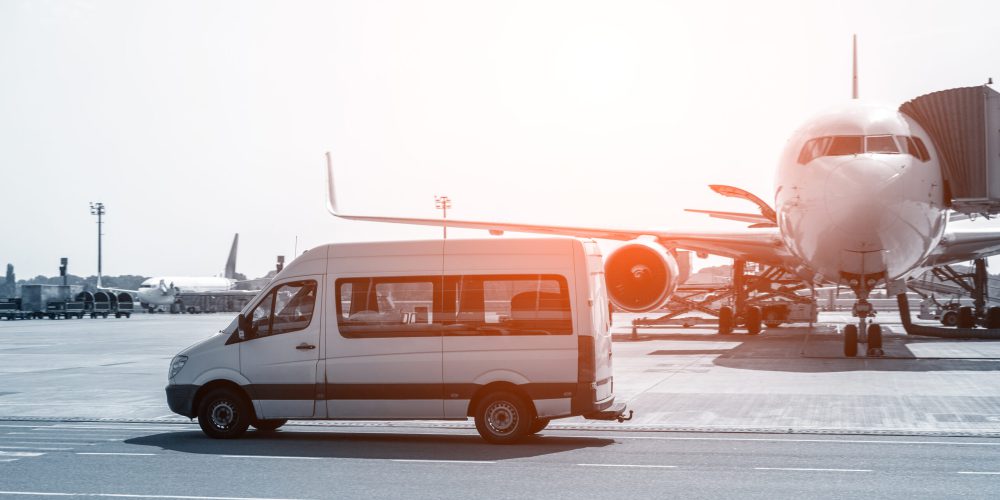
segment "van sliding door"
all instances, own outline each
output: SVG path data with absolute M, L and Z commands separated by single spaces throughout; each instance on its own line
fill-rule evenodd
M 442 347 L 440 317 L 441 255 L 439 242 L 433 255 L 403 255 L 397 259 L 378 261 L 378 273 L 335 277 L 333 270 L 350 268 L 358 259 L 330 259 L 333 292 L 327 305 L 328 312 L 324 394 L 328 418 L 375 418 L 394 419 L 443 417 L 442 386 Z M 429 268 L 437 272 L 415 275 L 412 270 Z M 392 266 L 409 266 L 394 272 Z

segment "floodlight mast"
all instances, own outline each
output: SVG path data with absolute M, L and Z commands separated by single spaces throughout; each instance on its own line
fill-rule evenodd
M 92 215 L 96 215 L 98 219 L 97 223 L 98 229 L 98 250 L 97 273 L 97 287 L 101 289 L 102 285 L 102 218 L 105 213 L 105 207 L 103 203 L 99 202 L 90 202 L 90 211 Z
M 435 203 L 436 209 L 442 210 L 444 223 L 442 227 L 443 229 L 443 239 L 447 239 L 447 228 L 446 223 L 447 215 L 447 211 L 451 206 L 451 202 L 449 197 L 445 196 L 435 196 Z

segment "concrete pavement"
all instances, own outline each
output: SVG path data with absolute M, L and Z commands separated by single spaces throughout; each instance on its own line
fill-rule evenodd
M 818 433 L 993 435 L 1000 433 L 1000 341 L 957 341 L 905 337 L 898 326 L 886 320 L 886 359 L 843 359 L 835 322 L 847 319 L 828 315 L 816 328 L 792 327 L 769 330 L 759 336 L 717 336 L 711 328 L 677 328 L 641 330 L 639 340 L 631 340 L 628 316 L 616 315 L 615 391 L 637 413 L 634 420 L 625 424 L 609 424 L 570 419 L 553 422 L 555 429 L 713 430 Z M 0 321 L 0 418 L 24 418 L 94 420 L 187 421 L 167 410 L 163 393 L 169 359 L 178 351 L 228 325 L 231 315 L 142 315 L 120 320 Z M 471 423 L 431 422 L 418 425 L 440 428 L 471 428 Z

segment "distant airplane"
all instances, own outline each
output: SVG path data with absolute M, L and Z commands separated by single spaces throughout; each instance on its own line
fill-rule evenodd
M 764 264 L 790 273 L 810 284 L 837 284 L 850 287 L 857 296 L 853 311 L 859 321 L 844 327 L 844 355 L 856 356 L 860 334 L 867 333 L 868 355 L 881 355 L 881 326 L 866 321 L 875 314 L 868 296 L 875 287 L 885 283 L 894 295 L 904 293 L 907 279 L 936 267 L 1000 254 L 1000 228 L 948 228 L 949 219 L 965 218 L 949 209 L 951 198 L 942 175 L 942 160 L 930 135 L 915 119 L 896 109 L 857 101 L 856 49 L 852 100 L 806 122 L 792 135 L 779 162 L 775 179 L 774 208 L 750 193 L 730 186 L 711 186 L 718 194 L 746 199 L 756 205 L 760 214 L 702 211 L 716 217 L 750 223 L 748 230 L 677 232 L 673 231 L 551 226 L 497 222 L 344 215 L 336 204 L 332 162 L 327 152 L 328 210 L 336 217 L 355 220 L 482 229 L 498 234 L 507 231 L 541 233 L 629 241 L 606 257 L 606 279 L 611 300 L 617 307 L 630 312 L 648 312 L 664 306 L 677 287 L 678 268 L 675 257 L 678 249 Z M 753 334 L 760 330 L 760 308 L 749 307 L 744 311 L 724 307 L 719 311 L 720 334 L 737 322 L 745 324 Z M 983 91 L 993 98 L 999 94 L 985 86 L 961 90 Z
M 233 290 L 234 285 L 238 282 L 235 270 L 239 236 L 237 232 L 234 237 L 225 267 L 224 277 L 163 276 L 152 277 L 141 283 L 138 290 L 127 290 L 113 289 L 117 291 L 125 291 L 135 295 L 143 306 L 152 310 L 157 306 L 168 306 L 174 303 L 179 293 L 203 293 Z

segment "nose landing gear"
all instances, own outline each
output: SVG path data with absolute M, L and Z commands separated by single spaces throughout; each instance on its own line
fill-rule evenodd
M 858 318 L 857 326 L 850 324 L 845 326 L 843 331 L 844 337 L 844 346 L 843 350 L 845 357 L 857 357 L 859 343 L 867 343 L 866 357 L 884 357 L 882 330 L 880 326 L 867 318 L 874 317 L 876 313 L 871 303 L 867 300 L 869 292 L 883 276 L 868 276 L 862 275 L 857 277 L 852 277 L 849 281 L 858 298 L 852 309 L 852 315 Z

